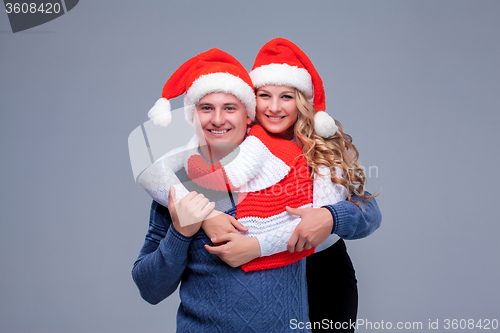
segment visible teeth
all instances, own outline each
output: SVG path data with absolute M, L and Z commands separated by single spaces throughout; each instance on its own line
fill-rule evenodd
M 269 116 L 270 119 L 275 120 L 279 120 L 283 118 L 281 117 L 273 117 Z
M 227 130 L 218 131 L 214 130 L 211 130 L 212 133 L 217 134 L 223 134 L 227 132 Z

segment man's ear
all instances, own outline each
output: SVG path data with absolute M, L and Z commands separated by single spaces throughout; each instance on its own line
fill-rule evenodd
M 247 125 L 250 125 L 252 122 L 250 118 L 248 116 L 247 118 Z

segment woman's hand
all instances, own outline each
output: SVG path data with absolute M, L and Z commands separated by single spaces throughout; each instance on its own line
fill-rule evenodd
M 223 245 L 213 246 L 205 245 L 206 250 L 211 254 L 215 254 L 222 260 L 232 267 L 238 267 L 260 256 L 261 252 L 259 243 L 256 237 L 247 237 L 237 233 L 230 233 L 211 240 L 214 243 L 223 243 Z
M 230 233 L 238 233 L 238 230 L 242 232 L 248 231 L 248 228 L 245 227 L 233 217 L 227 214 L 219 212 L 220 211 L 213 210 L 205 219 L 202 223 L 202 227 L 205 232 L 210 239 L 217 238 Z
M 298 224 L 289 240 L 287 248 L 289 252 L 300 251 L 304 249 L 310 249 L 323 243 L 328 237 L 331 234 L 333 226 L 333 218 L 329 210 L 325 208 L 294 208 L 286 207 L 286 211 L 291 214 L 296 215 L 301 217 L 301 222 Z
M 168 207 L 172 220 L 174 228 L 184 236 L 189 237 L 193 236 L 201 227 L 201 223 L 206 216 L 211 213 L 215 206 L 213 202 L 209 204 L 209 200 L 202 195 L 194 191 L 191 192 L 182 199 L 176 204 L 175 201 L 175 188 L 171 185 L 169 197 Z

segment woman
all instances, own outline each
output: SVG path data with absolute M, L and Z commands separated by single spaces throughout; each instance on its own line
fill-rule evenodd
M 321 79 L 308 57 L 296 45 L 285 39 L 278 38 L 270 41 L 260 50 L 250 75 L 256 90 L 257 100 L 256 118 L 258 123 L 274 136 L 295 141 L 301 146 L 309 166 L 316 175 L 330 175 L 332 183 L 343 185 L 347 190 L 347 201 L 334 205 L 327 205 L 323 208 L 301 209 L 287 209 L 289 213 L 298 215 L 303 219 L 292 235 L 288 244 L 290 252 L 299 251 L 321 245 L 321 250 L 307 258 L 307 274 L 310 321 L 318 325 L 313 325 L 313 332 L 322 328 L 332 330 L 353 331 L 350 324 L 356 320 L 357 306 L 357 289 L 354 269 L 345 247 L 343 240 L 338 238 L 353 239 L 365 237 L 372 233 L 380 224 L 381 216 L 373 196 L 363 190 L 367 178 L 358 163 L 358 151 L 352 143 L 352 138 L 344 132 L 342 126 L 326 114 L 324 91 Z M 206 247 L 209 252 L 219 255 L 223 260 L 230 261 L 235 257 L 241 257 L 236 246 L 231 243 L 231 238 L 212 231 L 210 223 L 204 222 L 203 229 L 218 242 L 229 241 L 229 243 L 219 247 Z M 314 104 L 308 101 L 314 97 Z M 352 206 L 357 204 L 358 211 Z M 319 192 L 314 188 L 315 196 Z M 230 245 L 232 251 L 227 251 Z

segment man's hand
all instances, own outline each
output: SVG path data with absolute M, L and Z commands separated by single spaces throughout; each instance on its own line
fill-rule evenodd
M 286 207 L 286 211 L 291 214 L 296 215 L 301 217 L 301 221 L 295 229 L 288 243 L 287 248 L 289 252 L 300 251 L 304 249 L 310 249 L 323 243 L 328 237 L 331 234 L 333 226 L 333 219 L 329 210 L 325 208 L 294 208 Z
M 168 207 L 172 220 L 174 228 L 186 237 L 191 237 L 200 229 L 202 220 L 215 208 L 215 203 L 211 203 L 207 206 L 209 200 L 202 195 L 194 191 L 191 192 L 182 199 L 176 204 L 175 201 L 175 188 L 171 185 L 169 197 Z
M 205 219 L 202 223 L 202 227 L 205 232 L 210 239 L 217 238 L 230 233 L 238 233 L 238 230 L 242 232 L 247 232 L 249 229 L 245 227 L 233 217 L 227 214 L 223 213 L 213 210 Z
M 230 233 L 212 240 L 213 243 L 224 243 L 223 245 L 213 246 L 205 245 L 206 250 L 211 254 L 215 254 L 222 260 L 232 267 L 238 267 L 260 256 L 261 254 L 259 242 L 256 237 L 247 237 L 237 233 Z

